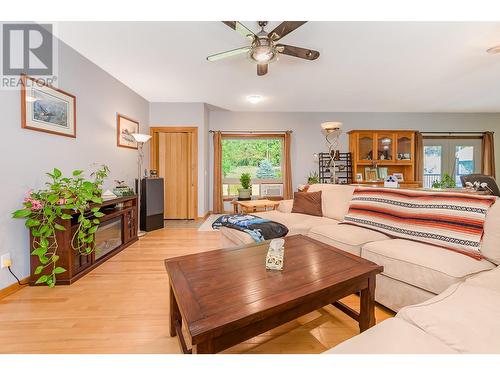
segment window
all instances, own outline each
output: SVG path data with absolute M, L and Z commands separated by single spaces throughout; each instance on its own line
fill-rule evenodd
M 449 174 L 455 181 L 457 187 L 462 187 L 461 183 L 460 176 L 467 175 L 480 172 L 481 140 L 476 138 L 434 138 L 424 139 L 424 188 L 431 188 L 434 181 L 440 181 L 442 177 L 445 173 Z
M 283 185 L 282 175 L 283 136 L 246 135 L 244 136 L 225 136 L 222 140 L 222 159 L 223 193 L 223 197 L 232 197 L 238 195 L 238 190 L 241 186 L 239 180 L 242 173 L 249 173 L 251 177 L 252 187 L 252 195 L 256 196 L 265 195 L 275 195 L 267 193 L 279 191 L 279 187 Z M 269 186 L 274 186 L 276 189 L 269 189 Z

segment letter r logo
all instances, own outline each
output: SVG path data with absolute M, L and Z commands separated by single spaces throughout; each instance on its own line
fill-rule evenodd
M 52 25 L 48 24 L 3 24 L 2 36 L 2 72 L 4 76 L 13 75 L 18 75 L 22 73 L 30 75 L 53 75 L 53 46 Z

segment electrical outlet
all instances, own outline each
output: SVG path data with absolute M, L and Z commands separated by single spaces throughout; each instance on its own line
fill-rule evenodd
M 11 258 L 10 253 L 4 253 L 6 254 L 2 254 L 0 258 L 0 268 L 5 268 L 11 265 L 12 261 Z

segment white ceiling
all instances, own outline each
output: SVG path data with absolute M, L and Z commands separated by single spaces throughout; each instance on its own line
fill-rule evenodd
M 208 55 L 246 45 L 247 40 L 223 24 L 218 22 L 63 22 L 57 24 L 57 33 L 61 39 L 151 102 L 203 102 L 234 111 L 386 112 L 500 112 L 500 55 L 487 55 L 485 49 L 500 43 L 500 23 L 472 22 L 309 22 L 281 40 L 285 44 L 300 46 L 318 50 L 321 54 L 318 60 L 312 62 L 286 56 L 269 66 L 269 74 L 260 78 L 256 74 L 256 67 L 243 55 L 216 62 L 205 61 Z M 267 99 L 254 106 L 244 99 L 248 94 L 260 94 Z M 242 22 L 257 32 L 258 28 L 255 21 Z M 278 23 L 271 22 L 268 31 Z

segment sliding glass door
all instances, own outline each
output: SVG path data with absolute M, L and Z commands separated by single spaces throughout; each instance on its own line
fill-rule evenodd
M 424 188 L 430 188 L 434 181 L 440 181 L 444 174 L 448 174 L 455 180 L 457 187 L 461 186 L 460 176 L 475 173 L 480 173 L 481 167 L 480 154 L 481 156 L 481 139 L 477 138 L 461 138 L 457 137 L 439 138 L 424 138 Z

